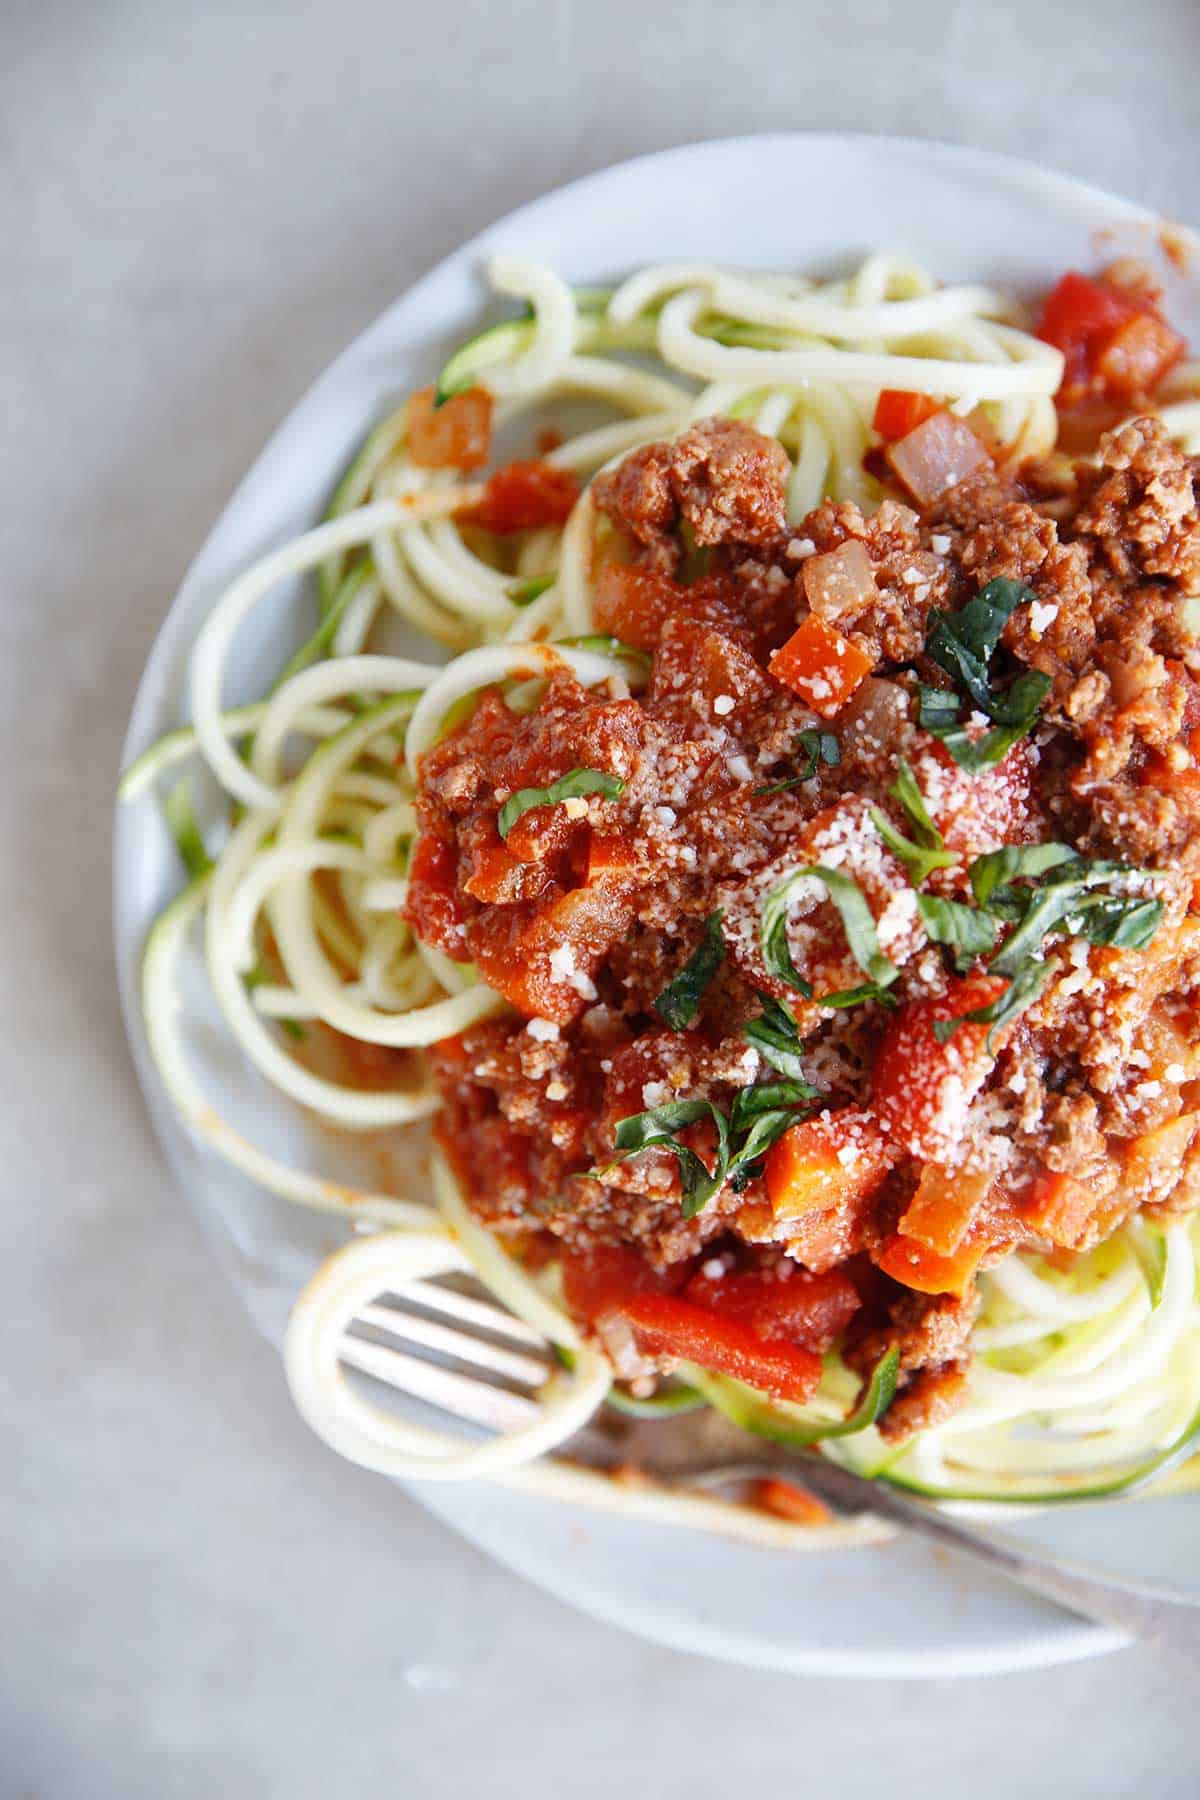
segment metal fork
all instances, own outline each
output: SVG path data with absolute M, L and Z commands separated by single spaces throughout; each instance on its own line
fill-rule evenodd
M 676 1417 L 646 1424 L 614 1419 L 591 1425 L 571 1439 L 571 1451 L 586 1467 L 605 1469 L 635 1461 L 654 1477 L 693 1490 L 738 1489 L 756 1477 L 789 1473 L 841 1516 L 873 1515 L 947 1548 L 1076 1614 L 1190 1663 L 1200 1675 L 1200 1602 L 1150 1585 L 1119 1579 L 1030 1548 L 1009 1536 L 980 1528 L 884 1483 L 856 1475 L 818 1454 L 762 1444 L 747 1458 L 743 1433 L 731 1431 L 719 1454 L 695 1455 L 695 1419 Z M 500 1432 L 530 1424 L 540 1411 L 537 1393 L 555 1367 L 553 1348 L 537 1330 L 493 1302 L 435 1279 L 390 1290 L 390 1303 L 363 1305 L 338 1345 L 341 1362 L 459 1420 Z M 378 1336 L 364 1339 L 354 1326 L 367 1326 Z

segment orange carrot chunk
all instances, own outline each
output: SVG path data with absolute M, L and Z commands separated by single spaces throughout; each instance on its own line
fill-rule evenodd
M 874 1259 L 878 1267 L 906 1287 L 929 1294 L 951 1294 L 961 1297 L 967 1292 L 986 1246 L 986 1239 L 964 1241 L 952 1255 L 941 1255 L 918 1241 L 898 1232 L 888 1239 L 882 1250 Z
M 888 442 L 904 437 L 936 412 L 943 410 L 943 403 L 925 394 L 885 388 L 879 395 L 873 419 L 873 430 Z
M 823 718 L 833 718 L 846 703 L 874 665 L 869 655 L 823 620 L 810 614 L 782 647 L 773 654 L 768 665 L 769 671 L 777 680 L 794 691 Z

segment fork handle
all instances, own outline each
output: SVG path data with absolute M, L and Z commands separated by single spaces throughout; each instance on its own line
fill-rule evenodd
M 907 1529 L 949 1547 L 1066 1608 L 1102 1624 L 1127 1639 L 1140 1641 L 1188 1664 L 1200 1675 L 1200 1601 L 1175 1596 L 1153 1587 L 1102 1576 L 1082 1566 L 1041 1557 L 1010 1537 L 976 1530 L 964 1522 L 927 1507 L 880 1484 L 869 1509 L 894 1520 Z

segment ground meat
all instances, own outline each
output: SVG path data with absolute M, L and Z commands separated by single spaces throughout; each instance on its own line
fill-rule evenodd
M 635 539 L 647 564 L 670 574 L 680 565 L 684 552 L 677 531 L 681 521 L 689 528 L 696 545 L 704 547 L 733 542 L 752 546 L 778 536 L 785 527 L 785 483 L 790 464 L 780 444 L 741 422 L 713 417 L 691 427 L 672 443 L 656 443 L 635 451 L 614 470 L 599 476 L 593 489 L 596 506 Z
M 1103 440 L 1098 469 L 1080 471 L 1081 505 L 1072 524 L 1075 532 L 1123 581 L 1138 576 L 1161 576 L 1177 582 L 1185 594 L 1200 592 L 1200 514 L 1197 495 L 1200 460 L 1186 458 L 1170 441 L 1160 422 L 1147 418 L 1134 421 Z
M 425 939 L 477 968 L 515 1010 L 434 1049 L 444 1107 L 438 1131 L 475 1209 L 499 1231 L 569 1260 L 617 1256 L 661 1291 L 694 1291 L 718 1308 L 722 1267 L 770 1284 L 780 1266 L 846 1277 L 860 1299 L 843 1351 L 861 1375 L 898 1344 L 902 1385 L 886 1430 L 901 1437 L 948 1414 L 964 1392 L 978 1271 L 1019 1245 L 1073 1251 L 1098 1241 L 1141 1205 L 1165 1216 L 1200 1199 L 1200 655 L 1180 603 L 1200 577 L 1196 470 L 1149 420 L 1117 431 L 1075 475 L 990 471 L 958 486 L 924 516 L 890 499 L 869 519 L 852 503 L 827 503 L 787 530 L 780 446 L 739 423 L 706 420 L 673 443 L 640 449 L 595 484 L 598 506 L 627 537 L 599 592 L 652 660 L 641 695 L 555 678 L 532 711 L 513 712 L 495 692 L 423 760 L 407 916 Z M 1053 842 L 1134 868 L 1132 899 L 1162 907 L 1148 947 L 1089 944 L 1067 918 L 1042 947 L 1043 989 L 991 1043 L 985 1021 L 962 1018 L 1002 992 L 1002 978 L 932 936 L 930 901 L 976 906 L 970 864 L 993 849 Z M 1036 667 L 1053 683 L 1035 727 L 991 767 L 967 768 L 919 722 L 918 681 L 951 679 L 922 655 L 931 609 L 955 610 L 997 576 L 1031 590 L 1009 617 L 992 672 L 1002 682 Z M 834 719 L 819 718 L 772 670 L 811 607 L 824 642 L 864 650 L 870 669 Z M 689 1185 L 737 1148 L 746 1089 L 800 1076 L 816 1095 L 698 1209 L 684 1208 Z M 515 791 L 545 788 L 574 769 L 616 778 L 609 790 L 533 806 L 502 834 L 501 811 Z M 617 1127 L 641 1113 L 665 1119 L 658 1143 L 623 1157 Z M 853 542 L 852 581 L 805 577 L 807 563 Z M 689 977 L 718 916 L 719 955 L 702 980 Z M 923 817 L 897 791 L 903 768 L 921 791 Z M 920 898 L 909 872 L 933 844 Z M 794 875 L 771 932 L 768 904 Z M 797 1105 L 789 1089 L 765 1108 Z
M 886 500 L 868 520 L 854 502 L 827 503 L 810 514 L 798 536 L 814 545 L 817 555 L 831 551 L 851 539 L 861 541 L 871 562 L 877 590 L 860 604 L 832 615 L 839 629 L 871 652 L 873 657 L 900 663 L 913 659 L 922 648 L 929 610 L 946 602 L 950 589 L 950 568 L 929 546 L 930 533 L 922 533 L 917 513 L 893 500 Z M 805 594 L 803 566 L 797 580 L 801 596 Z

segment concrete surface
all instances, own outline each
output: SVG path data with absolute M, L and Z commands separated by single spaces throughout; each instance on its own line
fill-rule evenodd
M 562 180 L 633 153 L 704 136 L 807 125 L 892 130 L 1006 149 L 1087 176 L 1175 214 L 1194 212 L 1200 23 L 1194 0 L 997 5 L 849 0 L 836 9 L 772 0 L 568 4 L 341 0 L 336 4 L 28 4 L 0 7 L 0 686 L 3 741 L 0 1131 L 6 1246 L 0 1265 L 4 1462 L 0 1500 L 0 1796 L 56 1800 L 369 1795 L 591 1800 L 617 1789 L 658 1800 L 752 1793 L 1185 1796 L 1198 1789 L 1194 1723 L 1184 1684 L 1141 1653 L 999 1682 L 897 1689 L 750 1675 L 655 1649 L 575 1615 L 490 1565 L 388 1486 L 332 1460 L 294 1418 L 280 1375 L 223 1284 L 158 1160 L 123 1046 L 109 955 L 109 796 L 125 719 L 149 640 L 196 545 L 270 429 L 341 345 L 419 272 L 494 215 Z

